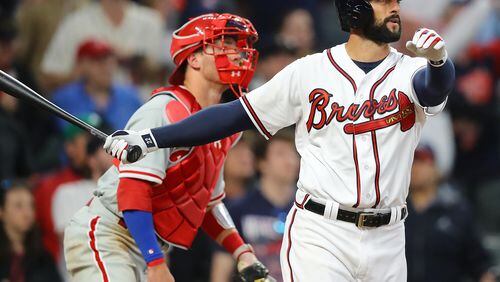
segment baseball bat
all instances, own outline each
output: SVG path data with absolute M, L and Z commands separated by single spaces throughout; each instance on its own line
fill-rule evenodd
M 108 135 L 79 119 L 51 102 L 24 84 L 1 70 L 0 71 L 0 91 L 4 92 L 10 95 L 33 103 L 37 106 L 56 115 L 61 118 L 73 124 L 99 138 L 105 140 Z M 127 160 L 131 163 L 137 161 L 142 154 L 142 150 L 139 146 L 135 145 L 127 147 Z

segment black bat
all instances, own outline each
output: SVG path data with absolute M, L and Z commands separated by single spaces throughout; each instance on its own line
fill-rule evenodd
M 28 101 L 43 109 L 48 111 L 88 132 L 104 141 L 108 135 L 88 124 L 62 109 L 45 98 L 15 78 L 0 70 L 0 91 L 4 92 L 14 97 Z M 128 155 L 127 156 L 127 160 L 132 163 L 138 160 L 142 154 L 142 150 L 139 146 L 135 145 L 127 148 Z

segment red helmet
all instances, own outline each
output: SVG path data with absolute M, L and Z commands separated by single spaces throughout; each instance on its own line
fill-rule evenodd
M 253 47 L 254 42 L 258 40 L 258 35 L 254 27 L 250 21 L 244 18 L 234 15 L 225 13 L 223 14 L 212 13 L 199 16 L 190 20 L 185 24 L 173 33 L 170 53 L 173 60 L 177 67 L 169 78 L 169 82 L 174 85 L 179 85 L 183 83 L 184 77 L 184 70 L 183 65 L 189 55 L 201 48 L 205 54 L 213 55 L 215 58 L 215 62 L 219 75 L 220 81 L 233 87 L 235 85 L 241 88 L 247 88 L 253 76 L 258 58 L 258 53 Z M 229 37 L 236 40 L 236 47 L 225 45 L 224 40 Z M 238 65 L 231 62 L 228 55 L 239 55 Z M 216 48 L 223 51 L 215 53 L 211 50 Z M 213 48 L 206 48 L 211 45 Z

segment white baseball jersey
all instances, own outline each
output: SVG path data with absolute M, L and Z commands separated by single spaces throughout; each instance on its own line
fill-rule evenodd
M 362 208 L 384 208 L 405 205 L 410 181 L 410 174 L 414 151 L 418 143 L 421 130 L 427 115 L 436 114 L 444 108 L 446 101 L 437 107 L 425 108 L 420 105 L 413 88 L 412 80 L 415 73 L 426 65 L 426 59 L 408 57 L 391 48 L 390 54 L 374 69 L 366 74 L 350 59 L 343 44 L 320 53 L 304 57 L 289 65 L 268 82 L 240 99 L 245 109 L 257 128 L 268 139 L 280 129 L 295 124 L 296 126 L 296 146 L 301 158 L 301 168 L 298 183 L 298 188 L 314 197 L 337 201 L 340 205 Z

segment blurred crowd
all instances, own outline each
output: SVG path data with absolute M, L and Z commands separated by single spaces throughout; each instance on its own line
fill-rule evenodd
M 169 52 L 171 33 L 187 19 L 205 12 L 232 12 L 249 18 L 259 31 L 259 64 L 250 88 L 262 85 L 288 64 L 301 57 L 344 42 L 348 36 L 340 30 L 332 0 L 48 0 L 1 0 L 0 5 L 0 69 L 10 74 L 72 114 L 107 133 L 123 128 L 131 115 L 146 100 L 153 89 L 166 84 L 166 79 L 173 68 Z M 428 120 L 415 156 L 408 202 L 410 213 L 406 222 L 408 281 L 493 281 L 500 276 L 500 88 L 500 0 L 407 0 L 402 2 L 403 38 L 395 47 L 404 52 L 404 44 L 420 26 L 433 28 L 443 35 L 457 71 L 456 87 L 449 97 L 445 112 Z M 90 199 L 100 176 L 113 162 L 101 149 L 102 142 L 89 134 L 27 103 L 0 92 L 0 276 L 0 281 L 67 281 L 62 254 L 62 234 L 73 214 Z M 300 158 L 295 149 L 292 128 L 279 133 L 268 143 L 252 130 L 231 150 L 225 165 L 226 203 L 239 231 L 276 278 L 280 279 L 279 253 L 286 215 L 293 202 Z M 200 232 L 191 251 L 172 250 L 168 262 L 177 281 L 231 281 L 236 269 L 231 257 Z

